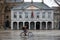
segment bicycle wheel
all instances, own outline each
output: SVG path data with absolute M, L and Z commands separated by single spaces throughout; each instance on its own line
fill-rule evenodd
M 21 32 L 20 35 L 21 37 L 25 37 L 25 36 L 24 32 Z
M 28 32 L 28 37 L 33 37 L 34 36 L 32 32 Z

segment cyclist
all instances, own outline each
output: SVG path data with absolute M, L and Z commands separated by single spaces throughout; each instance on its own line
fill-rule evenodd
M 22 29 L 24 33 L 25 36 L 27 36 L 26 32 L 27 34 L 27 26 L 23 26 Z

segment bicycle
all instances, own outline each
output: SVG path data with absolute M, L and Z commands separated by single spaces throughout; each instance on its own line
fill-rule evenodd
M 27 36 L 25 36 L 24 32 L 21 32 L 20 35 L 22 38 L 24 37 L 28 37 L 29 38 L 34 36 L 32 32 L 27 32 L 26 35 Z

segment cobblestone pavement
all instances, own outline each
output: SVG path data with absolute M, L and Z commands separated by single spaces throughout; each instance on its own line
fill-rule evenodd
M 0 31 L 0 40 L 60 40 L 60 30 L 28 30 L 34 34 L 34 36 L 33 37 L 27 38 L 26 37 L 22 38 L 19 36 L 22 31 L 20 30 L 7 30 L 3 31 Z

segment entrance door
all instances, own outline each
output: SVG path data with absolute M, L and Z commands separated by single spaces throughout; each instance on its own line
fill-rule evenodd
M 25 27 L 26 25 L 28 30 L 29 28 L 29 22 L 25 22 Z
M 48 30 L 52 29 L 52 23 L 50 22 L 48 22 L 47 25 Z
M 23 26 L 23 22 L 19 22 L 19 30 L 21 30 Z
M 36 29 L 39 30 L 40 28 L 40 22 L 36 22 Z
M 10 28 L 10 23 L 8 19 L 5 23 L 5 29 Z
M 46 22 L 42 22 L 42 30 L 46 29 Z
M 33 30 L 34 30 L 35 25 L 34 22 L 31 22 L 30 25 L 30 29 Z
M 13 22 L 13 30 L 17 30 L 17 22 Z
M 59 23 L 59 31 L 60 29 L 60 21 Z

